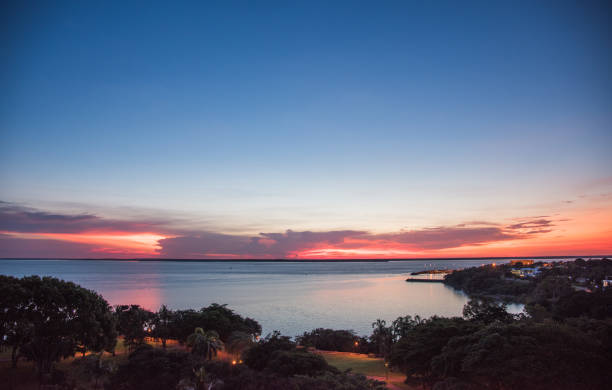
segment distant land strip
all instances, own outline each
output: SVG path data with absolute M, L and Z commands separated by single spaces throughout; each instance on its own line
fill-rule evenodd
M 502 260 L 525 259 L 558 259 L 581 258 L 599 258 L 612 257 L 609 253 L 608 255 L 571 255 L 549 256 L 523 256 L 501 257 L 465 257 L 443 258 L 405 258 L 373 259 L 281 259 L 259 259 L 255 258 L 251 259 L 200 259 L 178 258 L 128 258 L 124 259 L 112 258 L 19 258 L 12 257 L 8 258 L 0 258 L 0 261 L 5 260 L 90 260 L 113 261 L 146 261 L 161 262 L 165 261 L 184 262 L 294 262 L 298 263 L 343 262 L 382 262 L 405 261 L 424 261 L 447 260 Z

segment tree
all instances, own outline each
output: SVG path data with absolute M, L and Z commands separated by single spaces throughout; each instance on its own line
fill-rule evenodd
M 255 320 L 248 318 L 244 318 L 224 305 L 214 303 L 200 310 L 200 317 L 198 326 L 210 330 L 215 330 L 219 335 L 222 340 L 227 340 L 230 334 L 235 331 L 241 331 L 250 334 L 255 337 L 261 334 L 261 326 Z
M 108 303 L 99 295 L 92 291 L 83 288 L 73 283 L 49 277 L 30 276 L 20 279 L 20 285 L 27 293 L 28 300 L 24 312 L 27 322 L 31 328 L 27 341 L 22 347 L 23 354 L 26 358 L 35 362 L 42 380 L 51 373 L 53 363 L 63 358 L 74 355 L 78 347 L 97 352 L 107 349 L 112 349 L 116 342 L 115 323 Z
M 317 328 L 310 332 L 306 332 L 297 338 L 298 343 L 303 346 L 312 347 L 322 350 L 348 352 L 353 352 L 356 348 L 355 341 L 359 346 L 358 338 L 352 330 L 335 330 L 331 329 Z
M 94 388 L 98 388 L 100 384 L 100 379 L 107 375 L 111 374 L 115 368 L 114 362 L 110 360 L 102 360 L 102 354 L 90 354 L 92 355 L 85 356 L 80 359 L 75 361 L 76 364 L 82 366 L 84 372 L 90 377 L 94 378 Z
M 247 333 L 239 331 L 236 331 L 231 333 L 226 344 L 229 351 L 233 353 L 239 354 L 246 350 L 254 344 L 253 337 Z
M 290 351 L 295 350 L 296 345 L 289 337 L 281 335 L 279 331 L 274 331 L 273 333 L 269 334 L 263 339 L 262 339 L 251 348 L 246 351 L 243 356 L 243 359 L 246 365 L 252 369 L 259 371 L 263 371 L 271 359 L 275 351 Z
M 30 337 L 32 332 L 32 327 L 28 320 L 26 313 L 30 299 L 29 293 L 21 284 L 19 279 L 9 276 L 0 275 L 0 345 L 4 345 L 10 347 L 11 351 L 11 364 L 12 368 L 16 368 L 20 354 L 20 350 Z
M 410 331 L 414 329 L 414 327 L 422 322 L 422 319 L 417 315 L 413 318 L 412 316 L 408 315 L 403 317 L 399 317 L 395 320 L 393 322 L 391 326 L 392 337 L 394 342 L 396 342 L 403 337 L 407 336 Z
M 218 333 L 221 340 L 227 341 L 232 332 L 240 331 L 257 338 L 261 333 L 261 325 L 254 320 L 249 318 L 244 318 L 236 313 L 224 305 L 213 304 L 199 310 L 179 310 L 174 313 L 172 338 L 176 338 L 179 342 L 184 343 L 196 327 L 200 327 L 209 330 L 214 330 Z
M 609 344 L 604 344 L 594 337 L 590 337 L 580 329 L 552 322 L 536 323 L 527 321 L 512 324 L 494 323 L 483 328 L 476 332 L 452 338 L 438 355 L 430 361 L 436 378 L 456 377 L 465 383 L 471 383 L 474 388 L 501 389 L 601 389 L 606 388 L 612 378 L 612 362 L 608 355 Z
M 142 308 L 138 305 L 119 305 L 115 307 L 115 316 L 117 320 L 117 329 L 124 337 L 124 341 L 130 350 L 135 346 L 143 344 L 146 337 L 149 336 L 154 315 L 153 313 Z
M 393 366 L 398 367 L 406 373 L 408 382 L 432 383 L 435 378 L 432 374 L 431 362 L 433 358 L 440 354 L 451 338 L 472 333 L 478 330 L 479 324 L 468 321 L 461 318 L 446 318 L 434 316 L 417 324 L 410 332 L 393 345 L 390 361 Z
M 392 331 L 390 327 L 386 327 L 386 320 L 377 319 L 376 322 L 372 323 L 373 332 L 371 336 L 370 335 L 371 342 L 375 344 L 378 350 L 378 355 L 384 357 L 386 360 L 391 352 L 393 340 Z
M 299 350 L 287 351 L 280 350 L 273 353 L 269 362 L 268 362 L 265 370 L 268 372 L 287 377 L 297 375 L 302 375 L 315 376 L 323 374 L 326 371 L 330 369 L 330 367 L 324 358 L 319 355 Z
M 530 301 L 537 303 L 549 301 L 555 302 L 564 296 L 571 295 L 574 291 L 571 284 L 566 276 L 547 276 L 540 282 L 537 285 L 530 297 Z
M 191 348 L 191 352 L 196 355 L 201 356 L 209 360 L 216 356 L 218 351 L 224 349 L 224 344 L 220 339 L 218 333 L 214 330 L 205 332 L 203 329 L 198 327 L 195 330 L 193 334 L 188 337 L 187 344 Z
M 148 345 L 140 345 L 130 354 L 126 363 L 121 365 L 116 372 L 112 375 L 106 388 L 109 390 L 119 389 L 126 390 L 160 390 L 175 389 L 181 380 L 185 378 L 192 379 L 195 370 L 200 364 L 194 355 L 184 352 L 171 352 L 161 349 L 156 349 Z
M 152 336 L 160 340 L 163 348 L 166 348 L 166 344 L 168 339 L 172 337 L 173 328 L 175 316 L 173 312 L 166 307 L 166 305 L 162 305 L 158 312 L 153 316 L 152 323 Z
M 583 316 L 598 319 L 612 318 L 612 288 L 607 290 L 590 293 L 583 291 L 577 291 L 563 297 L 552 305 L 552 312 L 555 318 L 560 319 Z
M 513 320 L 513 316 L 507 312 L 505 303 L 498 303 L 489 298 L 481 298 L 479 299 L 473 299 L 463 306 L 463 315 L 467 320 L 481 322 L 488 324 L 496 321 L 509 322 Z
M 574 260 L 574 264 L 581 267 L 584 267 L 587 263 L 584 259 L 580 258 L 578 258 Z

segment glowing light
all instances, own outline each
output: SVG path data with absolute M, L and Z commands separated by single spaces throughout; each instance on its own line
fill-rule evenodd
M 93 253 L 111 254 L 115 255 L 120 254 L 127 254 L 143 256 L 155 256 L 159 254 L 160 247 L 159 240 L 172 237 L 157 233 L 143 232 L 118 232 L 93 232 L 71 233 L 10 233 L 10 235 L 18 238 L 35 239 L 49 239 L 91 245 L 95 247 L 92 250 Z

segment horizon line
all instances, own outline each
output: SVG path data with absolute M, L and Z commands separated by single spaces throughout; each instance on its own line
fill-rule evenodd
M 523 259 L 558 259 L 581 258 L 605 258 L 612 257 L 610 254 L 604 255 L 594 254 L 592 255 L 569 255 L 547 256 L 515 256 L 493 257 L 444 257 L 422 258 L 382 258 L 378 259 L 366 258 L 342 259 L 287 259 L 283 258 L 273 259 L 256 258 L 244 259 L 205 259 L 183 258 L 50 258 L 31 257 L 25 258 L 18 258 L 12 257 L 0 258 L 0 261 L 11 260 L 62 260 L 85 261 L 91 260 L 102 261 L 163 261 L 186 262 L 380 262 L 403 261 L 443 260 L 500 260 Z

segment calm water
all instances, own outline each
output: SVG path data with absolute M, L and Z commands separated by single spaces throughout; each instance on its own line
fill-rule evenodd
M 464 294 L 439 283 L 406 283 L 405 279 L 410 272 L 431 268 L 462 268 L 494 262 L 481 260 L 441 260 L 337 263 L 251 262 L 103 261 L 99 260 L 0 260 L 0 274 L 17 276 L 32 275 L 46 275 L 72 281 L 102 294 L 110 304 L 137 304 L 154 311 L 163 303 L 174 309 L 199 308 L 214 303 L 224 303 L 241 314 L 254 318 L 262 324 L 264 334 L 276 329 L 291 337 L 318 327 L 353 330 L 362 335 L 371 334 L 371 323 L 379 317 L 388 321 L 407 314 L 428 317 L 435 314 L 446 316 L 460 315 L 467 298 Z M 520 311 L 520 306 L 513 306 L 511 311 Z

